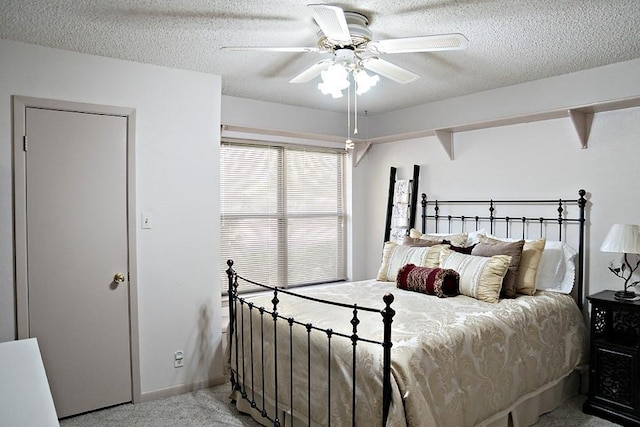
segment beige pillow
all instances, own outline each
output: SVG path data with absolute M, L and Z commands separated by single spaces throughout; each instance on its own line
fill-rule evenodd
M 441 242 L 433 240 L 429 240 L 417 238 L 413 238 L 408 236 L 404 236 L 401 245 L 415 246 L 428 247 L 437 245 L 441 244 Z
M 460 276 L 460 293 L 464 295 L 472 297 L 482 301 L 493 303 L 498 302 L 502 285 L 503 279 L 509 267 L 511 260 L 511 256 L 505 255 L 497 255 L 489 257 L 485 257 L 462 254 L 451 250 L 447 248 L 443 248 L 440 252 L 440 268 L 452 269 L 458 272 Z
M 525 241 L 520 262 L 516 276 L 515 284 L 517 294 L 534 295 L 536 291 L 535 281 L 538 267 L 544 250 L 546 239 L 542 238 L 531 241 Z M 483 237 L 480 242 L 503 242 L 504 240 L 486 237 Z
M 407 264 L 413 264 L 417 266 L 437 268 L 438 267 L 440 251 L 444 246 L 438 245 L 430 247 L 418 247 L 402 245 L 398 245 L 392 242 L 386 242 L 383 251 L 382 262 L 377 276 L 377 280 L 395 282 L 398 270 L 403 266 Z
M 410 229 L 409 238 L 418 238 L 424 240 L 434 241 L 440 243 L 446 240 L 452 244 L 452 245 L 462 247 L 466 246 L 467 239 L 468 235 L 466 232 L 462 233 L 453 234 L 443 233 L 430 233 L 424 234 L 414 228 Z

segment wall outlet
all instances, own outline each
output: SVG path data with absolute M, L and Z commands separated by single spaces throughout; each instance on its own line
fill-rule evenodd
M 151 214 L 147 213 L 142 213 L 141 218 L 141 228 L 144 229 L 151 229 L 152 227 L 152 219 Z
M 174 354 L 174 368 L 179 368 L 184 366 L 184 356 L 183 351 L 176 351 Z

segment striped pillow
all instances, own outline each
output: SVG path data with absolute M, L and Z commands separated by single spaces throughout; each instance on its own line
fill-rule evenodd
M 462 254 L 445 248 L 440 251 L 440 268 L 456 270 L 460 274 L 459 291 L 461 294 L 475 298 L 482 301 L 494 303 L 498 302 L 503 279 L 509 267 L 511 260 L 511 256 L 505 255 L 497 255 L 489 257 L 485 257 Z
M 386 281 L 395 282 L 398 270 L 403 266 L 407 264 L 412 264 L 424 267 L 438 267 L 440 250 L 444 247 L 442 245 L 438 245 L 430 247 L 418 247 L 402 245 L 398 245 L 392 242 L 386 242 L 383 251 L 382 262 L 377 277 L 377 281 Z

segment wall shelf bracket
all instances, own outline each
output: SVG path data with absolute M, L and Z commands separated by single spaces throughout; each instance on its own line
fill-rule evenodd
M 588 147 L 588 140 L 590 132 L 591 125 L 593 118 L 593 114 L 591 113 L 573 109 L 569 109 L 568 112 L 570 118 L 578 136 L 582 148 L 585 149 Z
M 356 141 L 355 144 L 354 150 L 355 166 L 357 166 L 371 146 L 373 144 L 369 141 Z
M 435 135 L 445 150 L 451 160 L 454 160 L 453 139 L 453 135 L 452 131 L 448 130 L 439 130 L 434 130 Z

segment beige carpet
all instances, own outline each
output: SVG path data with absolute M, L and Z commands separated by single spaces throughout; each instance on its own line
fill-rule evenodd
M 217 426 L 244 426 L 255 427 L 260 426 L 251 417 L 239 413 L 228 399 L 230 384 L 220 386 L 135 405 L 126 404 L 61 420 L 61 427 L 107 426 L 124 427 L 164 427 L 183 426 L 194 427 Z M 613 426 L 617 425 L 595 417 L 584 414 L 581 409 L 586 396 L 576 396 L 566 402 L 553 412 L 542 416 L 536 427 L 571 427 L 575 426 L 598 427 Z
M 231 390 L 230 384 L 225 384 L 220 386 L 138 404 L 125 404 L 64 419 L 60 421 L 61 427 L 105 426 L 124 427 L 199 427 L 211 426 L 256 427 L 261 426 L 249 416 L 239 413 L 228 398 Z

